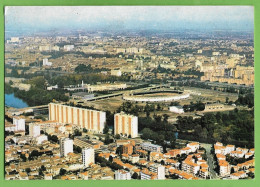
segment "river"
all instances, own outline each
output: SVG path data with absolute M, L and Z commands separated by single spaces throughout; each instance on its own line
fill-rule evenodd
M 18 98 L 14 96 L 14 93 L 10 94 L 5 94 L 5 106 L 7 106 L 17 108 L 23 108 L 28 107 L 27 103 L 23 101 L 24 100 Z

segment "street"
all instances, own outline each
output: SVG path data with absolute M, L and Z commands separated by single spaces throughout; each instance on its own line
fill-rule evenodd
M 200 143 L 201 147 L 204 147 L 206 150 L 206 154 L 208 159 L 207 162 L 208 162 L 210 175 L 210 179 L 218 179 L 217 173 L 214 171 L 214 159 L 212 154 L 210 153 L 211 149 L 211 144 Z

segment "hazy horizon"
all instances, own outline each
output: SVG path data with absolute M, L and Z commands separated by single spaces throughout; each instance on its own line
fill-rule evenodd
M 5 8 L 5 32 L 13 33 L 11 32 L 27 33 L 44 32 L 53 30 L 57 31 L 68 30 L 112 30 L 116 31 L 137 30 L 161 30 L 165 31 L 184 30 L 200 30 L 204 31 L 219 30 L 237 31 L 241 30 L 246 31 L 253 31 L 254 27 L 254 6 L 69 6 L 65 7 L 57 6 L 9 6 Z

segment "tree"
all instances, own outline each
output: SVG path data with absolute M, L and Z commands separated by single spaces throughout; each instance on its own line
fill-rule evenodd
M 254 178 L 254 173 L 250 171 L 248 174 L 248 177 L 253 178 Z
M 175 136 L 173 136 L 170 141 L 170 148 L 174 149 L 176 145 L 176 140 Z
M 40 156 L 39 152 L 37 150 L 33 150 L 30 155 L 30 157 L 36 157 Z
M 110 160 L 108 161 L 113 162 L 113 158 L 110 154 L 109 159 Z
M 225 103 L 229 103 L 229 97 L 226 97 L 226 99 Z
M 166 122 L 168 121 L 169 115 L 167 114 L 163 114 L 163 121 Z
M 138 179 L 138 175 L 135 171 L 132 176 L 133 179 Z
M 123 152 L 123 146 L 119 146 L 118 148 L 117 146 L 116 153 L 117 154 L 121 155 Z
M 58 143 L 58 141 L 59 141 L 57 136 L 56 135 L 52 135 L 51 138 L 51 139 L 53 142 Z
M 231 174 L 235 172 L 233 167 L 232 167 L 230 172 Z
M 110 139 L 109 134 L 106 134 L 104 143 L 106 144 L 106 145 L 110 143 Z
M 65 175 L 67 171 L 68 170 L 66 170 L 62 168 L 61 167 L 59 174 L 61 176 Z
M 81 132 L 77 129 L 75 130 L 74 131 L 74 136 L 82 136 L 82 132 Z
M 157 107 L 157 111 L 158 111 L 162 110 L 162 108 L 158 102 Z
M 109 127 L 107 123 L 106 122 L 104 129 L 103 130 L 103 134 L 107 134 L 109 131 Z
M 42 171 L 46 171 L 46 167 L 43 165 L 42 164 L 41 169 Z
M 118 134 L 116 134 L 115 137 L 116 139 L 120 139 L 120 135 Z
M 31 169 L 30 168 L 26 168 L 25 170 L 27 174 L 31 172 Z
M 27 160 L 25 156 L 25 154 L 21 154 L 20 157 L 23 161 L 24 162 Z
M 165 164 L 164 160 L 161 160 L 161 165 L 165 165 Z

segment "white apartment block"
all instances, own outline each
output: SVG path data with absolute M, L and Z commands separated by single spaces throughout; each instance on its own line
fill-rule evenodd
M 130 172 L 128 172 L 124 170 L 119 170 L 115 171 L 115 180 L 131 180 L 131 176 Z
M 53 103 L 49 103 L 49 120 L 54 121 L 56 121 L 60 123 L 71 124 L 79 126 L 81 128 L 85 128 L 89 130 L 94 132 L 103 133 L 104 126 L 105 126 L 106 117 L 106 113 L 101 111 L 87 109 L 58 104 Z
M 29 126 L 29 136 L 35 137 L 40 136 L 40 133 L 41 129 L 40 125 L 36 125 L 32 123 L 30 123 Z
M 188 142 L 187 147 L 191 148 L 191 152 L 196 152 L 200 145 L 199 146 L 199 142 L 192 142 L 190 143 L 189 144 Z
M 43 61 L 43 66 L 52 66 L 52 62 L 49 62 L 47 58 L 44 58 Z
M 165 178 L 165 167 L 159 164 L 151 166 L 148 168 L 153 172 L 157 174 L 157 179 L 160 180 L 164 180 Z
M 15 131 L 25 131 L 25 119 L 18 117 L 14 117 L 13 120 L 13 125 L 15 125 Z
M 132 139 L 138 136 L 138 117 L 131 115 L 126 114 L 122 112 L 114 115 L 114 134 L 122 134 L 123 136 L 127 136 L 127 138 L 130 134 Z
M 64 138 L 60 140 L 60 153 L 61 157 L 67 156 L 68 153 L 72 153 L 73 151 L 73 140 L 68 138 Z
M 94 165 L 95 162 L 94 149 L 90 148 L 84 148 L 82 151 L 82 156 L 83 166 L 88 167 L 90 163 L 93 163 Z
M 219 169 L 220 176 L 225 176 L 230 174 L 230 168 L 231 170 L 229 163 L 227 161 L 223 160 L 222 160 L 218 162 L 220 163 L 219 164 L 220 170 Z
M 182 170 L 189 173 L 193 174 L 197 174 L 199 172 L 200 168 L 201 167 L 197 164 L 191 161 L 188 161 L 186 160 L 182 162 Z
M 43 142 L 48 140 L 48 137 L 45 135 L 41 135 L 36 137 L 36 141 L 38 145 L 43 143 Z
M 149 143 L 142 143 L 141 145 L 142 149 L 147 150 L 145 151 L 158 152 L 163 152 L 163 147 L 162 146 Z

